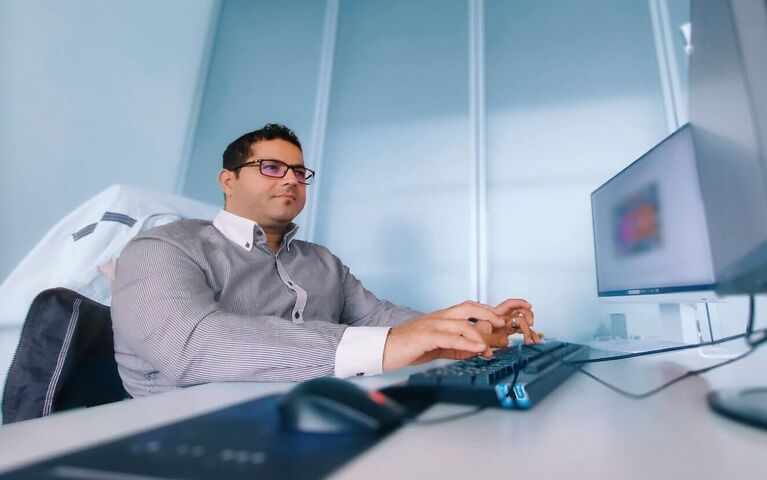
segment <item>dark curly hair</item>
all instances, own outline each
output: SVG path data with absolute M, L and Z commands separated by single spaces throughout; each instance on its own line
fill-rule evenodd
M 260 129 L 243 135 L 228 145 L 223 154 L 223 169 L 232 170 L 241 165 L 251 156 L 251 145 L 262 141 L 280 139 L 295 145 L 298 149 L 302 151 L 302 147 L 298 138 L 292 130 L 282 124 L 270 123 Z M 239 171 L 235 171 L 235 175 L 239 176 Z

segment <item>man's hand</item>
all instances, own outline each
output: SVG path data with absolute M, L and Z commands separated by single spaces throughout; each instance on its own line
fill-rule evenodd
M 521 332 L 524 336 L 524 344 L 540 343 L 540 337 L 532 328 L 534 321 L 534 315 L 532 309 L 532 305 L 526 301 L 521 299 L 508 299 L 493 308 L 494 313 L 504 319 L 504 325 L 500 330 L 508 335 Z
M 493 308 L 476 302 L 468 301 L 455 306 L 428 314 L 391 329 L 384 348 L 383 370 L 387 371 L 409 365 L 421 363 L 439 358 L 458 359 L 466 359 L 480 354 L 488 358 L 493 354 L 489 348 L 508 345 L 507 334 L 504 330 L 508 321 L 496 311 L 504 313 L 504 309 Z

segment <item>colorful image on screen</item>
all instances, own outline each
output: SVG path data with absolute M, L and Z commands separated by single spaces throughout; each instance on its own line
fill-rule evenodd
M 658 191 L 657 184 L 653 183 L 622 201 L 614 211 L 614 219 L 615 245 L 618 254 L 622 256 L 634 255 L 651 251 L 661 246 L 661 240 Z

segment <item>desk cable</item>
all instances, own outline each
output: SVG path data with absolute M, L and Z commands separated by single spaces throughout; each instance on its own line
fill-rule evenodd
M 723 366 L 733 363 L 744 358 L 754 352 L 759 346 L 767 341 L 767 329 L 754 330 L 755 297 L 752 293 L 749 298 L 749 313 L 746 331 L 742 334 L 736 335 L 705 343 L 675 347 L 608 357 L 571 362 L 567 362 L 582 373 L 608 388 L 631 399 L 644 399 L 662 391 L 674 384 L 689 377 L 702 374 Z M 681 375 L 655 388 L 643 393 L 632 393 L 615 386 L 587 371 L 583 368 L 582 364 L 618 360 L 653 354 L 662 353 L 723 343 L 744 337 L 749 349 L 735 357 L 707 367 L 688 371 Z
M 620 394 L 633 399 L 644 399 L 662 391 L 674 384 L 689 377 L 705 373 L 707 372 L 734 362 L 746 357 L 755 351 L 756 347 L 752 346 L 745 352 L 737 356 L 714 365 L 699 369 L 694 370 L 690 370 L 679 376 L 649 391 L 638 394 L 627 391 L 615 386 L 587 371 L 581 365 L 575 365 L 578 371 L 582 373 L 608 388 Z

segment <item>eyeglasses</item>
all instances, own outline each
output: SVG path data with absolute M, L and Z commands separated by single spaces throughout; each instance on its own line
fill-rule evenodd
M 261 174 L 265 176 L 276 178 L 284 178 L 287 174 L 288 170 L 293 170 L 295 176 L 299 183 L 306 185 L 311 184 L 315 174 L 316 173 L 312 170 L 299 165 L 289 165 L 279 160 L 271 159 L 261 159 L 246 162 L 230 170 L 235 171 L 245 167 L 258 166 Z

